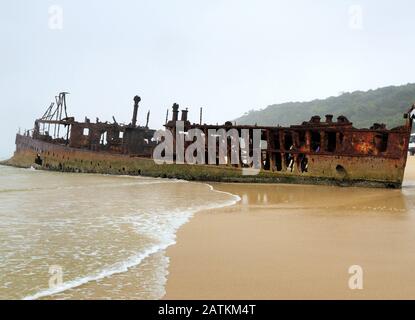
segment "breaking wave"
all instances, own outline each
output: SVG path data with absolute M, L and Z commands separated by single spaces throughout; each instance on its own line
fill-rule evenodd
M 147 233 L 158 237 L 158 243 L 143 249 L 135 255 L 111 265 L 107 266 L 96 272 L 64 282 L 63 284 L 53 288 L 41 290 L 25 297 L 22 299 L 29 300 L 42 298 L 67 291 L 81 286 L 93 281 L 97 281 L 118 274 L 126 272 L 131 268 L 139 265 L 147 258 L 156 253 L 164 250 L 176 243 L 176 233 L 180 227 L 190 220 L 195 213 L 206 210 L 217 209 L 233 205 L 242 200 L 239 196 L 226 192 L 215 190 L 210 184 L 203 184 L 209 187 L 209 192 L 213 192 L 229 196 L 229 199 L 224 200 L 198 206 L 189 207 L 184 210 L 178 209 L 170 211 L 157 211 L 147 212 L 147 215 L 138 214 L 131 216 L 125 219 L 136 229 L 137 234 Z M 181 182 L 181 180 L 172 181 L 159 179 L 161 181 L 146 184 L 170 183 Z M 160 224 L 160 217 L 166 218 L 167 223 Z

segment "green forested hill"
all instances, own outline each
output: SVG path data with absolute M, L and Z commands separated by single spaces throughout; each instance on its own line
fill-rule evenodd
M 337 97 L 332 97 L 322 100 L 315 100 L 308 102 L 293 102 L 271 105 L 261 110 L 255 111 L 253 110 L 234 120 L 239 124 L 278 125 L 286 126 L 293 124 L 299 124 L 304 121 L 309 120 L 312 115 L 320 115 L 323 121 L 325 114 L 333 114 L 335 119 L 340 115 L 346 116 L 355 126 L 360 128 L 369 127 L 375 122 L 387 124 L 387 128 L 391 128 L 404 124 L 403 114 L 411 105 L 415 103 L 415 84 L 409 84 L 401 86 L 393 86 L 370 90 L 366 92 L 358 91 L 350 93 L 345 93 Z

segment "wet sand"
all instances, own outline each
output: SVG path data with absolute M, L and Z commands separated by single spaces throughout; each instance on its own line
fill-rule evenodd
M 415 157 L 409 157 L 403 190 L 344 188 L 324 186 L 224 184 L 214 184 L 215 189 L 239 195 L 243 200 L 231 207 L 197 213 L 193 219 L 178 231 L 177 244 L 166 250 L 170 262 L 165 299 L 387 299 L 415 299 Z M 363 270 L 363 290 L 350 290 L 348 283 L 351 276 L 348 272 L 351 265 L 360 265 Z

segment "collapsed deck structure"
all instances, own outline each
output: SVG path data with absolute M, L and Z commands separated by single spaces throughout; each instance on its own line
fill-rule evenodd
M 182 128 L 182 134 L 198 128 L 206 138 L 213 132 L 223 129 L 237 132 L 239 139 L 243 140 L 242 131 L 248 131 L 251 138 L 259 130 L 262 147 L 259 172 L 254 175 L 247 175 L 244 170 L 251 164 L 243 160 L 253 152 L 251 139 L 242 143 L 250 146 L 246 155 L 239 149 L 240 161 L 232 164 L 230 146 L 224 159 L 215 149 L 215 163 L 205 164 L 157 164 L 152 160 L 153 150 L 161 141 L 153 139 L 156 131 L 148 128 L 149 116 L 148 112 L 146 125 L 141 126 L 137 125 L 137 119 L 140 97 L 134 97 L 133 117 L 129 124 L 119 124 L 113 116 L 113 123 L 96 121 L 92 122 L 86 118 L 84 122 L 78 122 L 72 117 L 68 117 L 66 107 L 66 93 L 60 93 L 42 117 L 36 120 L 33 131 L 16 135 L 16 152 L 8 164 L 20 166 L 29 166 L 35 164 L 40 168 L 52 170 L 119 174 L 142 175 L 207 181 L 330 184 L 346 186 L 361 186 L 397 188 L 401 187 L 408 153 L 408 146 L 412 125 L 414 105 L 404 115 L 405 122 L 399 127 L 387 129 L 385 125 L 375 123 L 371 128 L 363 129 L 355 128 L 347 118 L 341 115 L 334 119 L 333 115 L 326 115 L 324 121 L 318 116 L 314 116 L 308 121 L 287 127 L 275 126 L 240 125 L 230 122 L 220 125 L 202 124 L 202 113 L 199 123 L 191 123 L 188 119 L 188 110 L 184 109 L 179 120 L 179 105 L 174 103 L 171 120 L 166 118 L 165 126 L 176 140 L 178 123 Z M 206 139 L 203 157 L 207 160 L 212 155 Z M 192 141 L 186 141 L 184 147 L 188 148 Z M 177 156 L 177 150 L 173 149 L 173 159 Z
M 147 122 L 145 126 L 137 126 L 137 117 L 139 105 L 141 98 L 137 96 L 134 97 L 134 108 L 132 122 L 126 125 L 117 123 L 113 116 L 113 123 L 100 122 L 98 117 L 94 123 L 86 117 L 84 122 L 77 122 L 74 117 L 68 117 L 67 113 L 66 98 L 66 91 L 55 97 L 56 103 L 52 103 L 41 118 L 36 119 L 32 135 L 33 139 L 59 145 L 64 145 L 72 148 L 117 154 L 128 154 L 132 156 L 149 157 L 154 146 L 151 140 L 155 131 L 148 128 L 150 112 L 147 113 Z

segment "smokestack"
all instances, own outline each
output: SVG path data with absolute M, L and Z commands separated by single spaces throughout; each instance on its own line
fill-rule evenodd
M 147 129 L 148 127 L 150 116 L 150 109 L 147 114 L 146 127 Z
M 202 125 L 203 112 L 203 108 L 201 106 L 200 111 L 200 125 Z
M 141 100 L 142 99 L 138 96 L 135 96 L 134 99 L 134 106 L 132 122 L 132 126 L 135 127 L 136 127 L 137 121 L 137 115 L 138 109 L 138 105 Z
M 317 116 L 312 116 L 310 122 L 313 123 L 320 123 L 321 118 L 320 117 L 320 116 L 315 115 Z
M 179 105 L 176 103 L 174 103 L 172 108 L 173 110 L 173 114 L 172 121 L 174 122 L 178 121 Z
M 333 115 L 329 114 L 325 115 L 326 119 L 325 122 L 328 123 L 332 123 Z
M 182 121 L 186 122 L 188 118 L 188 110 L 187 108 L 184 110 L 182 110 L 181 118 L 181 122 Z

